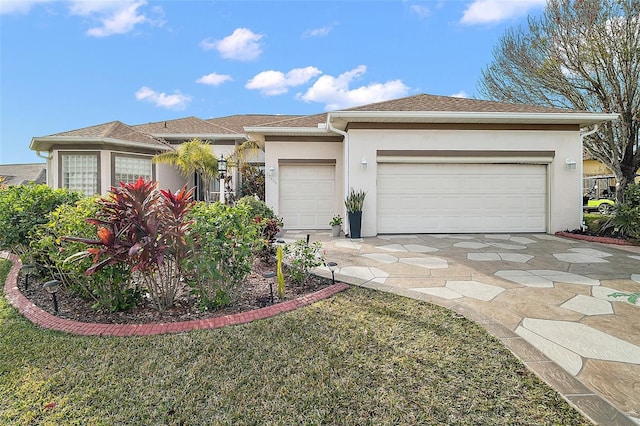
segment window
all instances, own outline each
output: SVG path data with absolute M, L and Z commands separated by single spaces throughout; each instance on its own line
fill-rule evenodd
M 116 185 L 120 182 L 126 183 L 135 182 L 140 176 L 145 180 L 154 180 L 154 177 L 152 161 L 150 157 L 112 154 L 112 185 Z
M 62 152 L 60 155 L 61 162 L 60 175 L 60 186 L 72 190 L 81 191 L 84 195 L 89 196 L 99 193 L 99 153 L 95 152 L 91 153 L 66 153 Z

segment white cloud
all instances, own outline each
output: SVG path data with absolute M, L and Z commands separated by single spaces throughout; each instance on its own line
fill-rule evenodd
M 236 28 L 232 34 L 220 40 L 212 41 L 208 39 L 202 41 L 201 46 L 206 50 L 216 49 L 223 58 L 244 61 L 249 61 L 257 59 L 262 52 L 260 41 L 264 36 L 260 34 L 256 34 L 246 28 Z
M 460 91 L 454 94 L 450 95 L 451 97 L 460 98 L 467 98 L 469 97 L 467 93 L 463 90 Z
M 105 37 L 117 34 L 124 34 L 133 30 L 136 25 L 145 23 L 147 24 L 160 26 L 164 24 L 162 8 L 156 6 L 152 9 L 155 17 L 146 16 L 140 9 L 147 4 L 146 0 L 96 0 L 92 1 L 80 0 L 75 0 L 71 3 L 70 10 L 71 14 L 75 15 L 91 17 L 99 21 L 101 25 L 88 29 L 87 35 L 95 37 Z
M 419 17 L 424 18 L 428 17 L 431 13 L 430 9 L 428 7 L 421 5 L 413 4 L 410 8 L 412 12 L 416 13 Z
M 353 89 L 348 88 L 351 82 L 365 74 L 367 69 L 365 65 L 361 65 L 351 70 L 346 72 L 336 77 L 325 75 L 321 76 L 306 93 L 299 95 L 299 98 L 307 102 L 320 102 L 325 103 L 325 110 L 333 110 L 371 103 L 383 101 L 408 95 L 409 87 L 404 84 L 401 80 L 393 80 L 382 83 L 373 83 Z
M 285 74 L 279 71 L 270 70 L 261 72 L 248 81 L 245 87 L 249 89 L 259 90 L 262 94 L 269 96 L 278 95 L 288 92 L 289 88 L 299 86 L 306 83 L 314 77 L 322 73 L 318 68 L 310 66 L 309 67 L 293 69 Z
M 470 25 L 479 24 L 490 24 L 495 23 L 513 18 L 527 15 L 531 9 L 540 8 L 546 6 L 546 0 L 474 0 L 466 9 L 460 23 Z
M 302 37 L 304 38 L 317 37 L 323 37 L 328 35 L 333 29 L 335 25 L 333 24 L 331 25 L 319 28 L 312 29 L 305 31 Z
M 136 100 L 149 102 L 155 105 L 155 106 L 175 110 L 184 110 L 189 102 L 191 101 L 191 97 L 183 94 L 177 91 L 172 95 L 168 95 L 165 93 L 159 93 L 148 87 L 144 86 L 135 93 Z
M 0 0 L 0 14 L 23 13 L 29 12 L 31 8 L 35 5 L 41 3 L 45 3 L 53 0 Z
M 197 83 L 205 84 L 206 85 L 217 86 L 227 81 L 231 81 L 232 80 L 231 76 L 218 74 L 214 72 L 203 76 L 196 80 Z

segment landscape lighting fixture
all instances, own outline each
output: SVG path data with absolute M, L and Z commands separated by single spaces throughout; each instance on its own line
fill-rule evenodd
M 54 312 L 58 313 L 58 306 L 56 296 L 56 294 L 58 290 L 61 283 L 61 281 L 57 280 L 53 280 L 46 282 L 43 286 L 46 291 L 52 295 L 52 298 L 54 306 Z
M 25 275 L 24 285 L 24 289 L 26 290 L 28 289 L 29 277 L 32 272 L 35 268 L 35 266 L 31 264 L 24 264 L 26 265 L 22 265 L 20 269 Z
M 337 263 L 335 262 L 329 262 L 328 261 L 327 266 L 331 272 L 332 278 L 332 284 L 335 284 L 335 271 L 337 267 Z
M 273 271 L 268 271 L 263 274 L 264 278 L 269 280 L 270 298 L 270 303 L 273 304 L 274 302 L 273 287 L 273 283 L 275 276 L 276 278 L 276 273 Z

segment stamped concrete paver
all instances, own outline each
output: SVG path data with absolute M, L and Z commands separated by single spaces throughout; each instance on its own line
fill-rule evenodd
M 552 386 L 580 391 L 566 392 L 565 397 L 593 420 L 602 424 L 627 424 L 640 417 L 640 338 L 637 332 L 640 322 L 640 305 L 632 305 L 623 298 L 614 298 L 608 295 L 617 292 L 640 292 L 640 264 L 628 260 L 640 260 L 640 251 L 564 238 L 545 234 L 513 234 L 465 235 L 444 234 L 440 235 L 405 235 L 383 236 L 353 241 L 323 237 L 328 260 L 335 260 L 340 266 L 338 276 L 350 283 L 432 302 L 456 310 L 486 326 L 487 330 L 503 329 L 499 339 Z M 560 368 L 578 385 L 567 385 L 565 380 L 558 381 Z M 624 370 L 624 375 L 605 373 Z M 560 367 L 547 368 L 548 364 Z

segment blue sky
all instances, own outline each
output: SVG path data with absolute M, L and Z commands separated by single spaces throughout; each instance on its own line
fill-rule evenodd
M 94 0 L 72 1 L 48 0 L 0 0 L 0 164 L 43 162 L 28 148 L 31 138 L 118 120 L 131 125 L 191 116 L 206 118 L 248 113 L 283 114 L 310 114 L 422 93 L 451 96 L 478 97 L 477 86 L 482 68 L 491 63 L 493 47 L 507 28 L 525 24 L 527 15 L 540 15 L 546 0 L 320 1 L 210 1 Z

